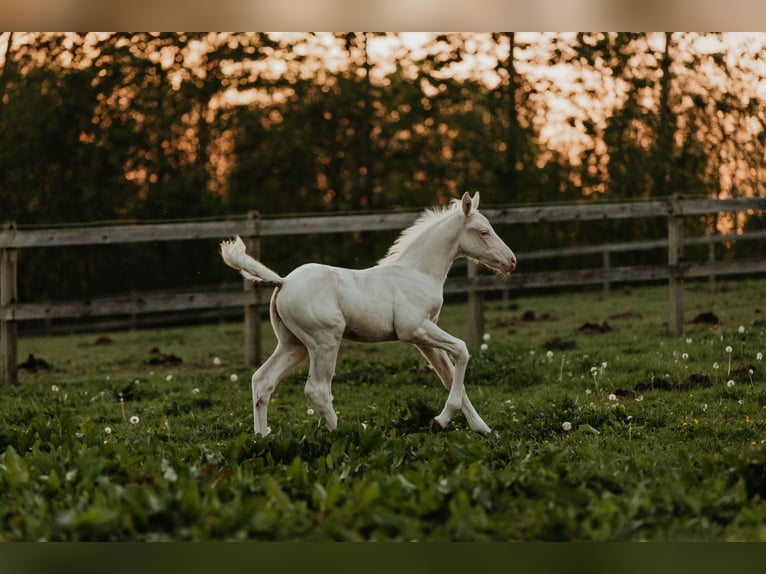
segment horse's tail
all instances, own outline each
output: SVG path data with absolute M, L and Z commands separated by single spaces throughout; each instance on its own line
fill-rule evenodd
M 221 255 L 225 263 L 234 269 L 239 271 L 242 276 L 253 281 L 268 283 L 276 285 L 282 285 L 283 279 L 281 276 L 247 254 L 245 244 L 238 235 L 235 239 L 224 241 L 220 244 Z

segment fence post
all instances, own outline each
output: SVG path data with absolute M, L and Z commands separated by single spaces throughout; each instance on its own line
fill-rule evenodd
M 679 336 L 683 335 L 683 272 L 680 265 L 683 257 L 683 214 L 682 195 L 675 193 L 668 199 L 668 257 L 669 279 L 669 301 L 670 305 L 669 324 L 669 330 L 672 335 Z
M 17 323 L 13 320 L 0 320 L 0 384 L 14 384 L 18 383 L 17 362 Z M 12 247 L 2 247 L 0 251 L 0 308 L 16 303 L 17 299 L 17 249 Z M 10 222 L 2 224 L 2 229 L 6 231 L 12 231 L 16 228 L 15 223 Z
M 262 353 L 262 338 L 260 308 L 261 287 L 254 282 L 243 278 L 243 289 L 247 292 L 255 291 L 254 303 L 245 305 L 244 310 L 245 358 L 247 365 L 255 367 L 260 364 Z M 259 211 L 250 211 L 247 216 L 253 233 L 244 240 L 248 253 L 256 259 L 260 259 L 260 238 L 261 228 Z
M 472 289 L 468 293 L 468 323 L 469 330 L 467 338 L 467 344 L 470 349 L 475 349 L 479 347 L 482 341 L 484 330 L 483 294 Z M 467 276 L 470 281 L 478 277 L 478 268 L 477 264 L 469 260 L 467 263 Z

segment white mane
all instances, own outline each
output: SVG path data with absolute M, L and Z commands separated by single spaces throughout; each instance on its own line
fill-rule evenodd
M 459 199 L 453 199 L 447 206 L 430 208 L 426 209 L 416 220 L 411 226 L 402 231 L 400 235 L 389 248 L 385 256 L 378 261 L 378 265 L 383 265 L 392 263 L 398 260 L 399 256 L 411 245 L 417 241 L 421 234 L 435 223 L 443 219 L 461 208 Z

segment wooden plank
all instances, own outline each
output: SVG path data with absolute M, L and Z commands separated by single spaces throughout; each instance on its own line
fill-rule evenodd
M 649 250 L 654 249 L 666 249 L 668 245 L 667 238 L 660 239 L 626 242 L 592 245 L 527 251 L 522 253 L 523 260 L 531 260 L 611 253 Z M 766 238 L 766 230 L 746 231 L 741 234 L 711 234 L 693 237 L 684 237 L 684 245 L 709 245 L 731 241 L 753 240 Z
M 216 221 L 100 226 L 73 228 L 57 228 L 17 230 L 11 233 L 4 231 L 0 233 L 0 247 L 14 247 L 18 248 L 85 245 L 102 245 L 147 242 L 157 242 L 200 239 L 221 239 L 237 235 L 247 236 L 253 231 L 248 220 L 224 220 Z
M 0 321 L 74 318 L 179 311 L 193 311 L 202 309 L 233 308 L 255 304 L 255 291 L 235 291 L 169 293 L 145 295 L 139 298 L 109 298 L 80 301 L 37 303 L 19 303 L 0 306 Z M 592 285 L 607 282 L 620 282 L 625 283 L 666 280 L 670 275 L 669 267 L 663 265 L 652 266 L 620 267 L 550 271 L 529 273 L 516 272 L 509 278 L 493 275 L 482 275 L 474 279 L 461 278 L 449 278 L 445 285 L 445 293 L 450 294 L 478 291 L 505 291 L 511 289 L 540 288 L 574 285 Z M 762 273 L 766 272 L 766 259 L 718 261 L 711 263 L 687 263 L 682 265 L 684 276 L 690 278 L 707 277 L 712 271 L 717 276 Z M 265 288 L 260 300 L 263 306 L 270 299 L 272 288 Z
M 753 274 L 766 272 L 766 259 L 742 259 L 744 260 L 726 261 L 715 261 L 711 262 L 686 264 L 684 267 L 684 276 L 692 278 L 707 277 L 712 274 L 716 276 L 731 275 Z
M 645 201 L 614 204 L 609 203 L 576 204 L 495 209 L 481 210 L 493 224 L 505 223 L 509 224 L 520 223 L 534 223 L 564 221 L 585 221 L 603 219 L 619 219 L 643 217 L 658 217 L 667 215 L 666 204 L 662 201 Z
M 419 216 L 421 212 L 400 212 L 362 215 L 324 216 L 265 219 L 261 219 L 261 232 L 263 236 L 273 236 L 367 231 L 396 230 L 403 229 L 411 225 Z
M 247 219 L 190 222 L 142 223 L 131 225 L 104 225 L 74 228 L 70 227 L 16 230 L 0 230 L 0 247 L 13 247 L 17 248 L 51 246 L 94 245 L 203 239 L 221 239 L 237 235 L 250 236 L 253 231 Z M 535 223 L 565 221 L 581 221 L 663 216 L 667 214 L 667 202 L 659 200 L 641 202 L 552 205 L 528 207 L 515 207 L 481 210 L 495 224 Z M 421 212 L 400 212 L 357 215 L 315 216 L 261 219 L 261 232 L 263 236 L 271 236 L 391 230 L 403 229 L 413 223 Z M 766 209 L 766 198 L 740 198 L 728 200 L 681 200 L 679 208 L 682 215 L 699 215 L 722 212 Z
M 234 291 L 236 292 L 186 292 L 144 295 L 137 298 L 105 298 L 86 301 L 53 302 L 43 303 L 21 303 L 0 307 L 0 320 L 13 320 L 17 321 L 45 319 L 77 318 L 114 315 L 126 315 L 134 313 L 148 313 L 170 311 L 191 311 L 199 309 L 238 307 L 256 303 L 256 292 Z
M 701 215 L 728 212 L 751 211 L 762 211 L 766 210 L 766 197 L 755 197 L 751 198 L 738 198 L 718 200 L 708 199 L 686 199 L 681 202 L 680 207 L 683 215 Z
M 542 288 L 573 285 L 587 285 L 600 284 L 606 282 L 633 282 L 654 281 L 667 279 L 669 275 L 668 267 L 664 265 L 655 266 L 639 266 L 564 270 L 526 273 L 516 272 L 509 278 L 490 275 L 482 276 L 470 281 L 463 277 L 449 278 L 445 284 L 445 293 L 451 294 L 465 292 L 473 288 L 479 291 L 498 291 L 531 288 Z

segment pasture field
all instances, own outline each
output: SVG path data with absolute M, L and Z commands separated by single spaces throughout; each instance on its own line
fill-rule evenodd
M 465 384 L 474 406 L 494 431 L 486 439 L 470 432 L 461 413 L 445 433 L 430 434 L 430 419 L 441 410 L 447 394 L 415 349 L 400 343 L 380 345 L 346 344 L 341 351 L 333 392 L 340 420 L 337 432 L 329 433 L 302 393 L 307 367 L 303 364 L 278 387 L 269 410 L 272 434 L 265 438 L 252 436 L 251 370 L 243 364 L 241 325 L 229 324 L 189 328 L 21 339 L 19 353 L 22 362 L 33 353 L 37 371 L 21 370 L 19 385 L 0 389 L 0 540 L 299 540 L 685 541 L 766 540 L 766 315 L 766 279 L 686 284 L 686 336 L 678 338 L 667 335 L 668 288 L 658 286 L 512 298 L 487 302 L 486 349 L 474 349 Z M 458 336 L 465 336 L 465 305 L 446 306 L 441 324 Z

